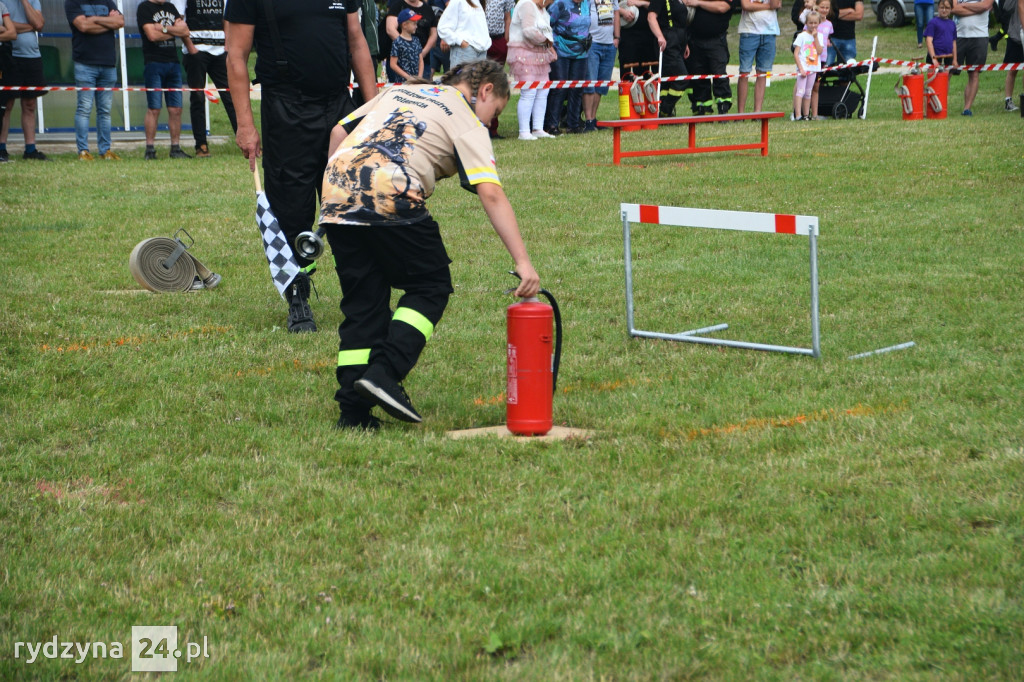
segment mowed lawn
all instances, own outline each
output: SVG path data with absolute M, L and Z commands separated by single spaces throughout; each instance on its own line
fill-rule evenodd
M 316 278 L 318 334 L 288 335 L 285 307 L 270 282 L 255 225 L 252 177 L 231 144 L 204 160 L 144 162 L 139 148 L 119 163 L 81 163 L 66 154 L 47 164 L 17 162 L 0 168 L 0 679 L 128 679 L 133 625 L 177 625 L 178 646 L 205 641 L 209 657 L 177 664 L 184 679 L 578 680 L 687 679 L 1021 679 L 1024 675 L 1024 412 L 1023 119 L 1001 111 L 1003 74 L 985 74 L 972 119 L 900 121 L 894 74 L 876 75 L 868 120 L 771 123 L 770 155 L 727 153 L 636 160 L 612 167 L 610 133 L 495 144 L 498 167 L 544 285 L 559 297 L 566 335 L 554 421 L 593 432 L 565 442 L 448 439 L 446 430 L 502 424 L 508 258 L 473 195 L 443 181 L 430 203 L 448 244 L 456 293 L 406 388 L 426 421 L 418 428 L 390 421 L 370 437 L 333 430 L 339 288 L 327 254 Z M 620 202 L 818 215 L 823 355 L 821 359 L 630 338 L 626 331 Z M 800 237 L 638 225 L 633 233 L 637 326 L 670 333 L 725 321 L 727 338 L 797 346 L 810 344 L 807 239 Z M 142 294 L 128 271 L 128 254 L 141 239 L 172 234 L 183 227 L 195 238 L 194 253 L 225 278 L 218 289 L 194 294 Z M 124 658 L 28 661 L 27 648 L 54 641 L 121 643 Z M 706 125 L 698 137 L 725 142 L 756 139 L 754 124 Z M 665 129 L 626 136 L 626 147 L 681 145 L 685 130 Z M 792 80 L 770 87 L 768 109 L 788 112 Z M 850 355 L 910 341 L 910 349 L 858 359 Z M 503 133 L 515 133 L 514 100 L 502 120 Z M 953 81 L 950 102 L 962 99 L 962 77 Z M 616 116 L 611 96 L 601 116 Z

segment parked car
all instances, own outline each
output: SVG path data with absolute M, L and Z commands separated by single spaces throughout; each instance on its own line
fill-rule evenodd
M 892 28 L 899 27 L 905 24 L 908 20 L 913 21 L 914 17 L 914 13 L 913 0 L 872 0 L 871 5 L 879 23 L 886 27 Z

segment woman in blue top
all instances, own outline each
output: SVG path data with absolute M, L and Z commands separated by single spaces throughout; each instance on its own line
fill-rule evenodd
M 585 80 L 587 76 L 588 55 L 590 44 L 590 0 L 556 0 L 548 10 L 551 22 L 557 59 L 551 66 L 550 77 L 551 81 L 570 80 Z M 583 127 L 580 115 L 582 107 L 582 89 L 553 88 L 549 94 L 544 130 L 551 135 L 560 135 L 559 126 L 563 101 L 568 97 L 567 126 L 569 133 L 582 133 Z
M 932 19 L 934 15 L 934 0 L 915 0 L 914 7 L 918 44 L 918 48 L 923 47 L 923 38 L 925 28 Z

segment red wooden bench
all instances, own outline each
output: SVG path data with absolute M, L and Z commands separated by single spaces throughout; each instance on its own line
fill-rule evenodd
M 620 165 L 623 158 L 741 150 L 760 149 L 762 157 L 768 155 L 768 124 L 770 119 L 784 117 L 784 112 L 759 112 L 757 113 L 693 116 L 652 119 L 628 119 L 597 122 L 598 127 L 611 128 L 613 133 L 613 165 Z M 621 151 L 621 134 L 624 127 L 648 126 L 653 124 L 660 125 L 672 125 L 685 124 L 689 126 L 687 147 L 678 149 Z M 707 146 L 697 146 L 696 135 L 696 125 L 704 123 L 729 122 L 735 121 L 761 121 L 761 140 L 756 143 Z

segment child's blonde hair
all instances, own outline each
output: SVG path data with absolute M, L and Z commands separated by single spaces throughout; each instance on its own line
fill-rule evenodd
M 805 26 L 812 17 L 816 17 L 820 24 L 822 17 L 820 13 L 816 10 L 813 10 L 806 15 L 804 22 Z

